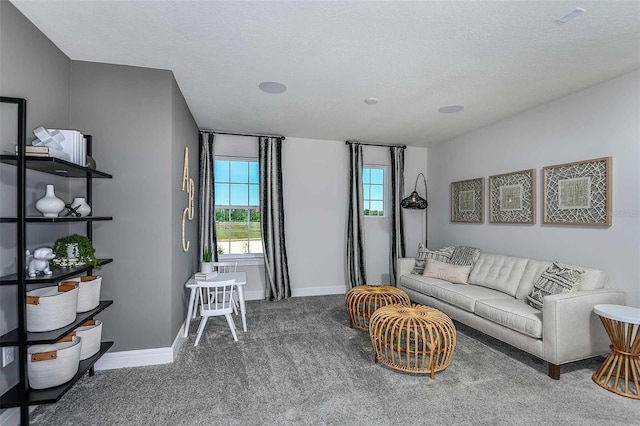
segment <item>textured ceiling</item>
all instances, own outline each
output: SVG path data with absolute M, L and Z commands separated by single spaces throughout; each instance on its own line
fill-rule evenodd
M 640 1 L 498 1 L 348 2 L 132 1 L 11 1 L 72 60 L 113 63 L 172 70 L 200 129 L 264 133 L 320 139 L 350 140 L 427 146 L 486 125 L 513 114 L 639 68 L 640 64 Z M 285 94 L 271 95 L 258 90 L 261 81 L 279 81 L 289 86 Z M 587 12 L 564 25 L 554 20 L 580 6 Z M 439 114 L 439 106 L 461 103 L 466 108 L 458 114 Z M 376 106 L 363 103 L 368 96 L 380 99 Z

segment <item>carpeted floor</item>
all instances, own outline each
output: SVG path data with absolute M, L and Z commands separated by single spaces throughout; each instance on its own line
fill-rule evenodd
M 193 346 L 197 321 L 191 323 L 190 332 L 174 364 L 96 372 L 96 376 L 83 378 L 58 403 L 39 407 L 32 415 L 33 425 L 382 425 L 390 424 L 521 425 L 640 425 L 640 402 L 613 394 L 597 386 L 590 377 L 603 359 L 597 358 L 563 366 L 561 381 L 555 381 L 546 376 L 546 365 L 527 354 L 457 323 L 458 339 L 452 364 L 432 381 L 429 377 L 400 373 L 374 363 L 368 333 L 349 328 L 342 295 L 290 299 L 280 302 L 247 302 L 248 333 L 239 332 L 239 341 L 234 343 L 223 318 L 210 319 L 198 348 Z

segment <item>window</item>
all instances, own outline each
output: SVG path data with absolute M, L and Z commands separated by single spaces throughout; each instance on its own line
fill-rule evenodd
M 217 248 L 219 255 L 246 255 L 262 253 L 259 202 L 259 168 L 257 160 L 247 159 L 238 159 L 216 158 L 215 163 L 214 175 L 215 179 L 215 216 L 216 224 Z
M 363 184 L 364 206 L 364 216 L 384 216 L 384 167 L 363 167 Z

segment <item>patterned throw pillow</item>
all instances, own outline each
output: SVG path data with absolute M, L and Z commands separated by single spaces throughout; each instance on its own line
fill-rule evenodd
M 434 251 L 427 249 L 421 242 L 419 244 L 418 252 L 415 259 L 415 264 L 411 274 L 422 275 L 425 268 L 427 259 L 437 260 L 443 262 L 448 263 L 454 250 L 454 246 L 445 247 L 438 250 Z
M 448 281 L 454 284 L 467 284 L 469 275 L 472 268 L 470 265 L 462 266 L 464 265 L 455 265 L 435 260 L 430 259 L 427 263 L 423 273 L 423 276 L 436 278 Z
M 449 263 L 457 265 L 469 265 L 473 267 L 477 260 L 480 254 L 481 250 L 477 248 L 464 246 L 457 246 L 453 252 L 451 257 Z
M 530 305 L 537 309 L 542 310 L 543 304 L 543 297 L 549 295 L 577 291 L 580 280 L 585 271 L 564 267 L 554 261 L 541 275 L 534 285 L 531 293 L 527 296 L 527 300 Z

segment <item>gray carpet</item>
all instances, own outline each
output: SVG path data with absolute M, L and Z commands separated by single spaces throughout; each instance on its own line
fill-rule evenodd
M 529 355 L 457 323 L 458 340 L 452 364 L 432 380 L 428 377 L 397 372 L 372 362 L 372 349 L 367 332 L 349 329 L 343 296 L 301 297 L 279 302 L 248 302 L 248 333 L 239 332 L 239 341 L 234 343 L 223 318 L 211 319 L 198 348 L 193 347 L 197 322 L 191 322 L 190 332 L 174 364 L 96 372 L 96 376 L 83 378 L 58 403 L 39 407 L 31 416 L 34 425 L 355 425 L 413 424 L 491 425 L 540 424 L 567 425 L 640 424 L 640 402 L 616 395 L 597 386 L 590 378 L 603 358 L 597 358 L 564 366 L 560 382 L 547 377 L 545 364 Z

